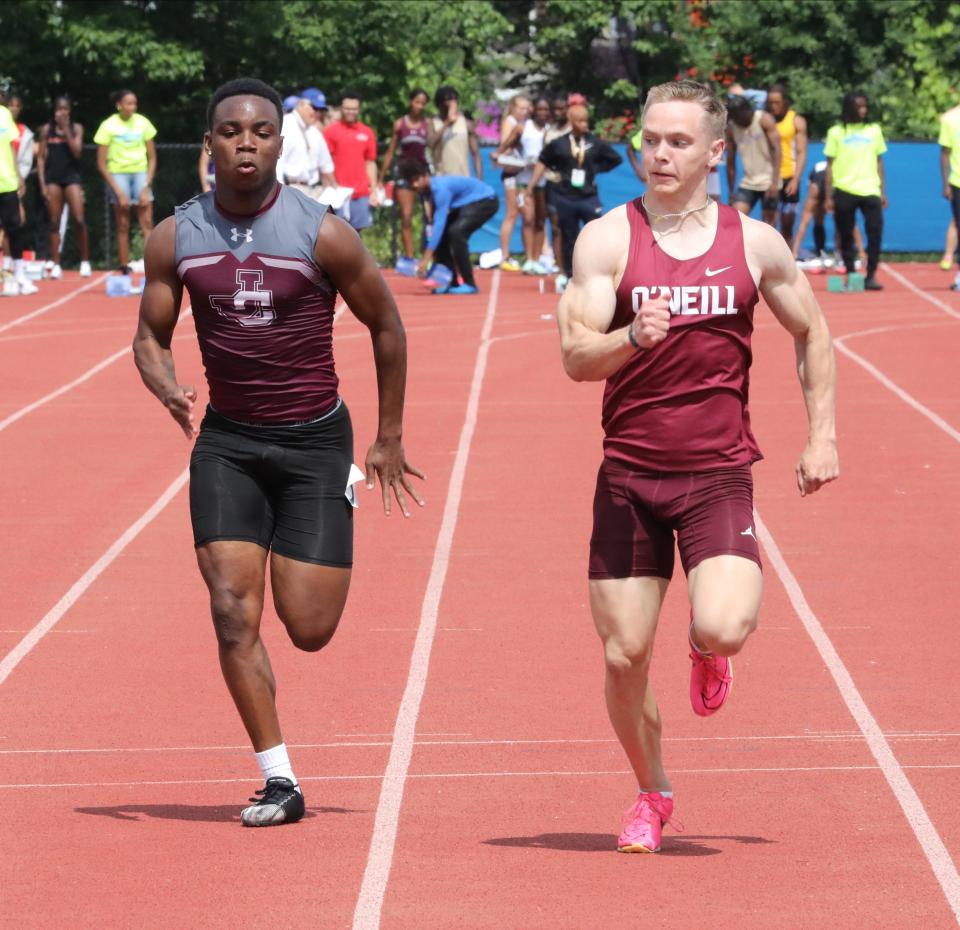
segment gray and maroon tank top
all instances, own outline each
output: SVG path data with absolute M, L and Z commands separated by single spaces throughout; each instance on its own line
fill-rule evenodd
M 401 119 L 401 123 L 399 135 L 399 144 L 401 157 L 412 160 L 420 164 L 428 164 L 426 155 L 427 137 L 427 121 L 424 117 L 418 126 L 412 125 L 406 114 Z
M 177 273 L 189 293 L 213 408 L 226 417 L 250 423 L 300 422 L 320 416 L 337 401 L 338 382 L 331 347 L 336 290 L 327 273 L 314 262 L 314 247 L 327 209 L 291 187 L 279 185 L 272 201 L 254 216 L 234 216 L 220 210 L 211 191 L 175 208 Z
M 670 298 L 671 324 L 667 338 L 651 350 L 637 354 L 607 380 L 603 401 L 604 455 L 608 459 L 640 471 L 691 472 L 748 464 L 762 457 L 749 425 L 748 396 L 753 314 L 759 295 L 746 261 L 740 214 L 730 206 L 718 205 L 718 224 L 713 244 L 703 255 L 685 261 L 672 258 L 658 246 L 639 198 L 626 205 L 630 229 L 629 257 L 617 293 L 616 308 L 610 331 L 628 325 L 644 301 L 662 294 Z

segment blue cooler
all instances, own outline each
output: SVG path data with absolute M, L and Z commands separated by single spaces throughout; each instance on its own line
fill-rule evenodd
M 449 286 L 453 279 L 453 270 L 444 265 L 438 263 L 433 265 L 428 274 L 427 278 L 429 282 L 432 282 L 432 286 L 443 289 Z
M 395 266 L 395 270 L 399 275 L 414 277 L 417 271 L 418 263 L 416 259 L 402 256 L 397 259 Z

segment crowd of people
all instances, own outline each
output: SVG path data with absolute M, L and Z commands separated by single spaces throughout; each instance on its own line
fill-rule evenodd
M 498 248 L 483 255 L 481 265 L 536 276 L 556 274 L 556 290 L 562 293 L 570 277 L 573 247 L 582 225 L 602 214 L 595 176 L 620 164 L 618 151 L 590 132 L 588 102 L 579 94 L 513 95 L 501 116 L 499 143 L 490 157 L 500 177 L 485 183 L 477 131 L 454 86 L 442 86 L 432 95 L 423 87 L 411 90 L 406 111 L 393 122 L 385 153 L 379 158 L 376 131 L 361 120 L 361 93 L 346 88 L 330 103 L 322 90 L 312 86 L 284 98 L 283 147 L 277 178 L 329 207 L 361 233 L 372 225 L 376 207 L 396 203 L 404 267 L 427 278 L 434 260 L 450 269 L 451 281 L 437 281 L 436 293 L 465 293 L 476 287 L 469 256 L 469 236 L 503 207 Z M 840 120 L 827 133 L 823 159 L 810 167 L 805 197 L 800 204 L 800 183 L 808 168 L 809 140 L 806 119 L 795 109 L 786 85 L 777 83 L 764 90 L 732 85 L 727 89 L 726 170 L 730 203 L 746 214 L 758 209 L 763 220 L 777 227 L 805 269 L 817 271 L 841 266 L 849 274 L 865 271 L 864 288 L 881 290 L 876 274 L 882 242 L 886 189 L 882 155 L 887 150 L 881 127 L 872 119 L 866 94 L 849 92 L 842 101 Z M 4 268 L 13 272 L 16 293 L 31 294 L 37 289 L 24 267 L 24 182 L 35 169 L 49 231 L 45 277 L 61 278 L 61 242 L 71 219 L 83 277 L 91 274 L 81 172 L 85 127 L 74 119 L 69 96 L 56 96 L 49 120 L 34 131 L 22 121 L 23 99 L 13 92 L 0 102 L 0 240 L 5 251 Z M 100 122 L 92 140 L 97 147 L 97 166 L 113 209 L 118 270 L 129 273 L 131 212 L 135 210 L 144 245 L 153 230 L 153 182 L 157 171 L 156 128 L 138 109 L 137 93 L 126 88 L 112 95 L 115 112 Z M 955 216 L 960 213 L 960 106 L 943 115 L 940 134 L 944 193 Z M 627 157 L 640 182 L 647 183 L 641 162 L 642 130 L 628 140 Z M 947 271 L 960 259 L 955 222 L 951 219 L 941 265 Z M 198 163 L 199 188 L 205 192 L 215 184 L 215 164 L 205 148 Z M 720 170 L 714 167 L 708 180 L 708 196 L 721 200 Z M 827 251 L 826 215 L 834 215 L 836 258 Z M 513 257 L 510 245 L 518 221 L 522 229 L 522 257 Z M 812 224 L 813 252 L 800 255 L 801 243 Z M 419 210 L 424 234 L 415 243 L 414 218 Z M 864 219 L 865 243 L 856 220 L 858 210 Z M 952 287 L 960 290 L 960 271 Z

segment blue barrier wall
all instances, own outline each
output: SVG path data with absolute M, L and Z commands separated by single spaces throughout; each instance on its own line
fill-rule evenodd
M 883 159 L 886 173 L 889 207 L 886 212 L 882 247 L 884 251 L 939 251 L 943 248 L 945 232 L 950 220 L 950 206 L 942 196 L 939 162 L 939 146 L 934 143 L 891 142 Z M 599 192 L 604 208 L 608 210 L 639 195 L 643 189 L 626 160 L 625 145 L 616 145 L 625 162 L 615 170 L 599 176 Z M 484 180 L 494 186 L 501 198 L 501 207 L 497 214 L 470 238 L 471 251 L 480 252 L 498 247 L 500 226 L 503 214 L 503 190 L 499 175 L 490 162 L 491 149 L 483 148 Z M 809 149 L 806 176 L 817 161 L 822 159 L 823 142 L 811 142 Z M 512 251 L 517 255 L 523 252 L 518 219 L 511 242 Z M 727 202 L 726 170 L 721 165 L 721 179 L 725 202 Z M 833 219 L 827 218 L 828 244 L 833 240 Z M 809 230 L 803 245 L 812 249 L 812 235 Z M 807 179 L 805 175 L 801 189 L 801 205 L 806 192 Z M 753 215 L 759 217 L 759 203 Z

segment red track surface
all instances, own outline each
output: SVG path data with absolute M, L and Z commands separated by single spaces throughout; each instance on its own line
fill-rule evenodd
M 403 787 L 395 845 L 371 848 L 374 821 L 431 574 L 468 401 L 492 280 L 483 277 L 483 295 L 455 300 L 425 297 L 413 281 L 392 279 L 409 333 L 411 362 L 406 438 L 409 457 L 428 474 L 428 507 L 409 520 L 383 518 L 371 493 L 359 513 L 354 585 L 341 631 L 320 656 L 296 653 L 269 611 L 263 625 L 280 686 L 281 720 L 310 813 L 302 824 L 278 830 L 243 830 L 236 818 L 259 775 L 218 670 L 204 592 L 192 554 L 185 491 L 180 491 L 82 593 L 0 684 L 0 843 L 8 866 L 0 895 L 0 924 L 13 927 L 350 928 L 368 859 L 390 879 L 358 927 L 423 928 L 791 927 L 951 927 L 958 923 L 947 897 L 960 845 L 957 626 L 960 489 L 960 426 L 960 321 L 883 273 L 883 294 L 827 295 L 824 279 L 814 279 L 836 339 L 860 359 L 838 352 L 842 480 L 811 498 L 799 500 L 792 475 L 806 426 L 790 340 L 761 308 L 755 342 L 752 418 L 767 459 L 755 468 L 757 510 L 923 806 L 949 856 L 938 861 L 944 888 L 768 557 L 761 627 L 738 662 L 732 703 L 708 722 L 694 717 L 688 705 L 684 590 L 678 575 L 664 612 L 654 671 L 684 834 L 668 833 L 659 857 L 619 856 L 610 850 L 634 786 L 603 711 L 601 657 L 586 605 L 585 563 L 593 479 L 599 459 L 599 385 L 573 385 L 560 369 L 552 297 L 518 274 L 501 278 L 479 407 L 460 500 L 422 702 L 412 702 L 417 736 L 409 768 L 387 786 Z M 0 569 L 0 662 L 182 473 L 190 449 L 124 356 L 0 430 L 0 505 L 5 557 Z M 92 290 L 6 330 L 2 326 L 87 284 L 71 277 L 27 298 L 0 301 L 0 355 L 6 375 L 0 422 L 72 381 L 130 343 L 137 302 Z M 347 315 L 338 324 L 337 359 L 362 458 L 377 415 L 371 353 L 363 328 Z M 895 269 L 960 315 L 947 275 L 922 265 Z M 203 380 L 189 320 L 176 347 L 180 380 Z

